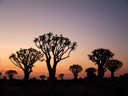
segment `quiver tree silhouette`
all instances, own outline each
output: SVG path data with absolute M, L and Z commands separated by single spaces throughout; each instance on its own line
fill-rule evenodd
M 11 81 L 12 80 L 14 75 L 19 74 L 14 70 L 8 70 L 10 71 L 6 71 L 5 73 L 8 77 Z
M 42 35 L 37 38 L 36 37 L 34 41 L 35 43 L 35 44 L 44 54 L 46 58 L 46 62 L 49 73 L 49 80 L 55 80 L 56 68 L 59 61 L 60 63 L 60 61 L 65 59 L 69 57 L 71 52 L 75 50 L 77 45 L 77 43 L 75 42 L 71 43 L 71 41 L 67 38 L 63 37 L 62 35 L 58 36 L 58 35 L 53 36 L 53 33 L 48 33 L 43 35 Z M 51 66 L 51 60 L 53 60 L 53 66 Z
M 74 79 L 77 79 L 78 73 L 82 71 L 83 70 L 81 66 L 77 64 L 75 64 L 71 66 L 70 65 L 69 69 L 73 74 L 74 75 Z
M 92 67 L 88 68 L 84 71 L 87 72 L 87 76 L 88 78 L 92 78 L 96 76 L 96 74 L 93 74 L 97 71 L 96 70 L 95 68 L 90 68 Z
M 42 75 L 40 76 L 41 80 L 43 80 L 47 77 L 44 75 Z
M 111 60 L 110 59 L 107 63 L 106 61 L 106 66 L 109 71 L 111 71 L 111 78 L 114 78 L 114 72 L 121 68 L 123 65 L 123 63 L 122 62 L 115 59 Z
M 2 74 L 0 71 L 0 73 L 0 77 Z M 1 77 L 0 78 L 1 80 Z
M 16 54 L 13 53 L 9 58 L 13 64 L 20 68 L 24 71 L 24 80 L 28 80 L 29 78 L 30 73 L 32 72 L 32 68 L 34 67 L 34 64 L 37 60 L 42 61 L 43 61 L 42 56 L 43 58 L 43 54 L 40 54 L 42 53 L 33 48 L 28 48 L 30 49 L 20 49 L 20 50 L 16 52 Z
M 64 74 L 60 74 L 58 77 L 62 80 L 63 80 Z
M 1 71 L 0 73 L 0 77 L 2 75 Z
M 96 62 L 94 63 L 98 65 L 98 79 L 99 83 L 103 78 L 104 76 L 104 72 L 106 71 L 106 68 L 105 63 L 112 58 L 113 58 L 114 54 L 109 50 L 108 49 L 98 48 L 100 49 L 95 49 L 92 53 L 91 55 L 88 55 L 90 60 L 93 62 Z

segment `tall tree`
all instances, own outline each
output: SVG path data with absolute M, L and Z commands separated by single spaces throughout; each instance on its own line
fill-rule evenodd
M 67 38 L 63 37 L 62 35 L 58 36 L 57 35 L 53 36 L 53 33 L 49 33 L 42 35 L 37 38 L 36 37 L 34 41 L 36 46 L 40 49 L 41 49 L 44 54 L 46 58 L 46 62 L 49 73 L 49 78 L 50 80 L 54 80 L 55 79 L 56 69 L 58 62 L 60 62 L 60 61 L 65 59 L 69 57 L 71 52 L 76 49 L 77 43 L 75 42 L 71 43 L 71 41 Z M 51 60 L 53 60 L 53 66 L 51 66 L 52 64 L 51 65 Z
M 114 78 L 114 72 L 121 68 L 123 65 L 124 64 L 120 61 L 115 59 L 111 60 L 109 60 L 106 64 L 107 69 L 110 71 L 111 71 L 111 78 Z
M 42 61 L 43 61 L 42 56 L 43 58 L 43 54 L 40 54 L 42 53 L 33 48 L 28 48 L 30 49 L 20 49 L 20 50 L 15 53 L 17 54 L 13 54 L 9 57 L 12 63 L 23 70 L 24 72 L 24 80 L 28 80 L 29 78 L 30 73 L 32 72 L 32 68 L 34 67 L 34 64 L 37 60 Z
M 4 73 L 8 76 L 8 77 L 10 80 L 14 78 L 12 77 L 17 74 L 19 74 L 14 70 L 9 70 Z
M 81 66 L 77 64 L 73 64 L 75 65 L 70 66 L 69 70 L 73 73 L 74 77 L 74 79 L 77 79 L 78 73 L 82 71 L 83 70 Z
M 108 49 L 98 48 L 100 49 L 95 49 L 92 53 L 91 55 L 88 55 L 90 60 L 93 62 L 96 62 L 94 63 L 98 65 L 98 80 L 101 81 L 103 79 L 105 70 L 106 66 L 105 68 L 105 63 L 112 58 L 113 58 L 114 54 L 109 50 Z

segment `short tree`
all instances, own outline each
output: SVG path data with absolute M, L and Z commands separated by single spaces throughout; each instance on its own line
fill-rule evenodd
M 63 80 L 64 74 L 60 74 L 58 77 L 62 80 Z
M 96 62 L 94 63 L 98 65 L 98 80 L 101 81 L 103 79 L 105 70 L 105 63 L 112 58 L 113 58 L 114 54 L 109 50 L 108 49 L 98 48 L 100 49 L 95 49 L 92 53 L 91 55 L 88 55 L 90 60 L 93 62 Z
M 106 64 L 107 69 L 110 71 L 111 71 L 111 78 L 114 78 L 114 72 L 121 68 L 123 64 L 122 62 L 115 59 L 111 60 L 109 60 Z
M 90 68 L 92 67 L 88 68 L 84 71 L 87 72 L 87 77 L 91 78 L 96 76 L 97 75 L 93 73 L 97 71 L 96 70 L 95 68 Z
M 41 80 L 43 80 L 47 77 L 44 75 L 42 75 L 40 76 Z
M 0 77 L 2 74 L 0 71 L 0 73 Z M 1 80 L 1 77 L 0 78 Z
M 10 71 L 6 71 L 5 73 L 8 77 L 11 81 L 12 80 L 14 75 L 19 74 L 14 70 L 8 70 Z
M 61 35 L 59 36 L 55 35 L 54 37 L 52 33 L 47 33 L 49 34 L 45 34 L 40 36 L 34 40 L 36 46 L 40 49 L 41 49 L 44 54 L 46 58 L 46 62 L 49 74 L 49 80 L 55 80 L 56 69 L 57 65 L 60 61 L 65 59 L 69 57 L 71 52 L 76 49 L 77 43 L 75 42 L 71 43 L 71 41 L 67 38 L 66 38 Z M 51 65 L 51 60 L 53 60 L 53 67 L 51 66 L 52 64 Z
M 43 61 L 42 56 L 43 58 L 43 54 L 40 54 L 42 53 L 33 48 L 28 48 L 30 49 L 20 49 L 20 50 L 15 53 L 17 54 L 13 54 L 9 57 L 12 63 L 23 70 L 24 72 L 24 80 L 28 80 L 29 78 L 30 73 L 32 72 L 32 68 L 34 67 L 34 63 L 38 60 Z
M 73 73 L 74 77 L 74 79 L 77 79 L 78 73 L 82 71 L 83 70 L 81 66 L 77 64 L 73 64 L 75 65 L 70 66 L 69 70 Z

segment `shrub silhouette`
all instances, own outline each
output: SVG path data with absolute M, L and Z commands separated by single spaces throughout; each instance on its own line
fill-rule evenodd
M 98 78 L 99 82 L 103 79 L 104 75 L 105 70 L 106 72 L 105 68 L 106 70 L 105 64 L 106 62 L 112 58 L 113 58 L 114 54 L 109 50 L 108 49 L 98 48 L 100 49 L 95 49 L 92 53 L 91 55 L 88 55 L 90 60 L 93 62 L 96 62 L 94 63 L 98 65 Z
M 24 72 L 24 80 L 28 80 L 29 78 L 30 73 L 32 72 L 32 68 L 34 67 L 34 63 L 38 60 L 43 61 L 42 56 L 43 58 L 43 54 L 40 54 L 42 53 L 33 48 L 28 48 L 30 49 L 20 49 L 20 50 L 15 53 L 17 54 L 13 54 L 9 57 L 12 63 L 23 70 Z
M 87 76 L 88 78 L 92 78 L 96 76 L 97 75 L 93 73 L 97 71 L 96 70 L 95 68 L 90 68 L 92 67 L 88 68 L 84 71 L 87 72 Z
M 41 80 L 43 80 L 47 77 L 44 75 L 42 75 L 40 76 Z
M 111 60 L 109 60 L 106 64 L 107 69 L 110 71 L 111 71 L 111 78 L 114 78 L 114 72 L 121 68 L 123 65 L 123 63 L 122 62 L 115 59 Z
M 46 62 L 49 74 L 49 80 L 55 80 L 56 68 L 59 61 L 60 63 L 60 61 L 65 59 L 69 57 L 71 52 L 76 49 L 77 43 L 75 42 L 71 43 L 71 41 L 67 38 L 63 37 L 62 35 L 58 36 L 57 35 L 53 36 L 53 33 L 49 33 L 42 35 L 37 38 L 36 37 L 34 41 L 36 46 L 40 49 L 41 49 L 44 54 L 46 58 Z M 51 66 L 51 60 L 53 60 L 53 66 Z
M 6 71 L 5 73 L 8 77 L 11 81 L 12 80 L 14 75 L 19 74 L 14 70 L 8 70 L 10 71 Z
M 70 66 L 69 70 L 73 73 L 74 77 L 74 79 L 77 79 L 78 73 L 82 71 L 83 70 L 81 66 L 77 64 L 78 65 L 75 64 L 71 66 Z
M 58 77 L 62 80 L 63 80 L 64 74 L 60 74 Z

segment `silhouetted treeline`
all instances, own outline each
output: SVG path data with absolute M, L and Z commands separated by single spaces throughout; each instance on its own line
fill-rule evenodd
M 1 96 L 127 96 L 128 92 L 127 93 L 128 85 L 128 75 L 124 74 L 123 76 L 117 77 L 114 76 L 114 72 L 118 70 L 123 66 L 122 62 L 118 60 L 113 58 L 115 54 L 108 49 L 102 48 L 94 49 L 91 54 L 88 55 L 89 59 L 93 62 L 98 66 L 98 69 L 97 69 L 90 67 L 86 69 L 85 68 L 85 73 L 87 73 L 87 78 L 86 76 L 83 80 L 82 78 L 77 78 L 79 73 L 83 70 L 82 66 L 79 64 L 71 64 L 69 65 L 69 69 L 73 74 L 74 78 L 71 80 L 65 80 L 64 77 L 64 73 L 61 73 L 58 77 L 62 80 L 57 80 L 56 76 L 55 78 L 56 72 L 56 68 L 60 61 L 64 60 L 70 57 L 70 53 L 75 50 L 77 46 L 77 42 L 71 42 L 71 40 L 66 37 L 55 35 L 54 37 L 53 33 L 46 33 L 48 34 L 41 35 L 37 38 L 34 39 L 34 42 L 37 48 L 41 50 L 41 52 L 33 48 L 23 49 L 21 49 L 14 54 L 14 52 L 9 58 L 13 64 L 23 70 L 24 74 L 24 79 L 22 80 L 16 80 L 12 77 L 18 73 L 14 70 L 10 70 L 5 72 L 5 74 L 9 77 L 8 81 L 5 75 L 0 81 L 0 84 Z M 38 60 L 41 61 L 45 61 L 48 70 L 49 76 L 46 81 L 46 76 L 41 74 L 40 79 L 42 80 L 38 80 L 35 78 L 29 79 L 29 76 L 32 71 L 33 73 L 32 67 L 33 69 L 34 65 Z M 104 75 L 107 70 L 111 71 L 111 78 L 105 78 Z M 52 67 L 51 60 L 53 60 L 53 65 Z M 96 76 L 95 72 L 96 73 L 97 71 L 98 75 Z M 3 74 L 1 73 L 0 73 L 1 76 Z

